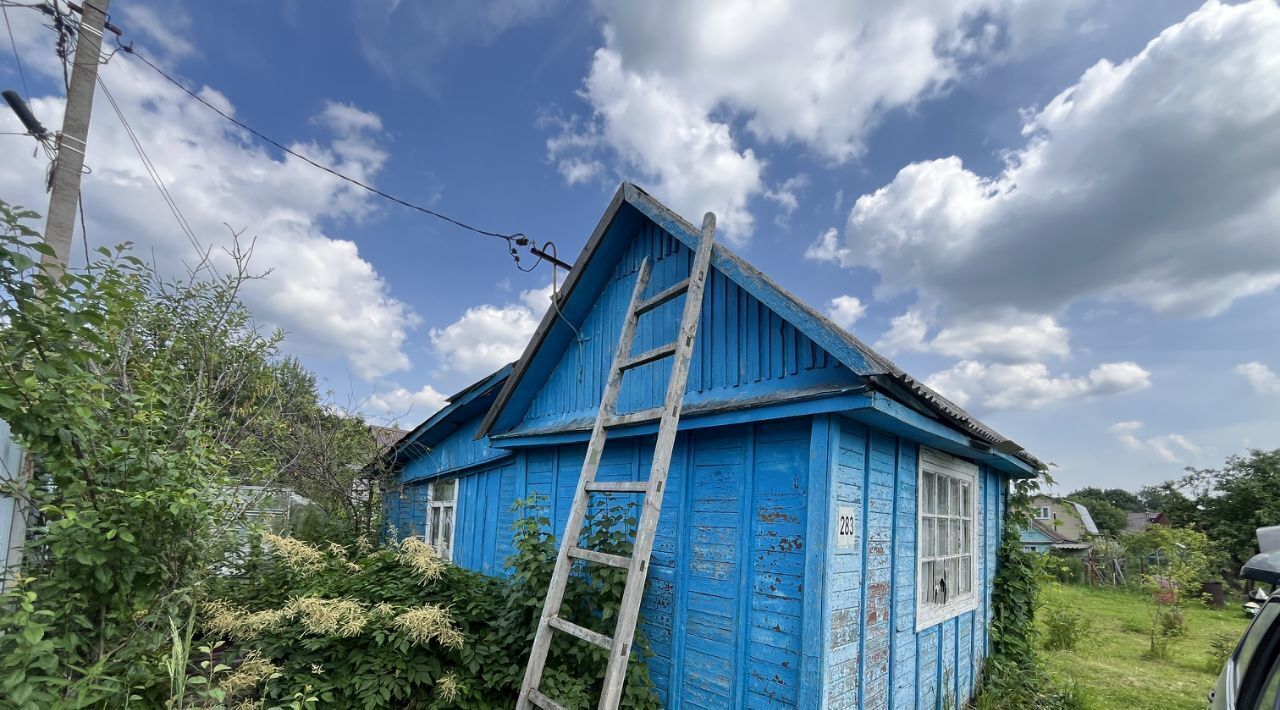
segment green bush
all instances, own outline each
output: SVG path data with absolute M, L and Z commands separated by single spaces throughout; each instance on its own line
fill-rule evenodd
M 1091 627 L 1091 620 L 1084 614 L 1076 609 L 1056 604 L 1046 608 L 1043 618 L 1046 630 L 1043 646 L 1047 650 L 1071 650 L 1075 649 L 1080 639 L 1086 635 Z
M 517 695 L 557 551 L 548 520 L 533 501 L 527 501 L 516 524 L 515 553 L 507 560 L 511 578 L 495 579 L 445 563 L 428 545 L 415 537 L 378 550 L 349 549 L 335 544 L 325 548 L 291 538 L 266 536 L 267 553 L 260 555 L 243 578 L 222 581 L 202 614 L 210 645 L 222 641 L 256 664 L 251 673 L 243 672 L 243 662 L 230 664 L 212 683 L 223 688 L 232 674 L 240 674 L 227 698 L 252 698 L 268 707 L 286 705 L 301 693 L 324 706 L 360 708 L 401 707 L 507 707 Z M 541 687 L 568 708 L 593 707 L 601 686 L 606 651 L 557 634 Z M 589 577 L 580 570 L 571 578 L 561 616 L 608 634 L 618 609 L 622 576 L 594 571 Z M 609 505 L 593 511 L 581 543 L 606 552 L 625 554 L 630 544 L 624 529 L 635 522 L 625 506 Z M 626 707 L 658 707 L 642 652 L 632 656 L 623 703 Z
M 1216 676 L 1223 670 L 1228 659 L 1234 651 L 1239 641 L 1239 635 L 1232 633 L 1223 633 L 1215 636 L 1211 639 L 1208 657 L 1205 666 L 1206 672 Z

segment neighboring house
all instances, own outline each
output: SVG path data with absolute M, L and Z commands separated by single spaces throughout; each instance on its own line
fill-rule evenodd
M 659 696 L 668 707 L 937 707 L 970 699 L 989 648 L 990 596 L 1010 479 L 1036 476 L 1044 464 L 905 373 L 723 246 L 716 244 L 642 610 L 643 631 L 653 652 L 647 661 Z M 388 519 L 399 535 L 423 535 L 458 565 L 499 576 L 511 551 L 515 501 L 539 494 L 555 532 L 563 531 L 636 272 L 650 258 L 653 276 L 646 296 L 659 293 L 687 277 L 699 230 L 629 183 L 621 186 L 520 359 L 450 398 L 446 407 L 407 434 L 388 455 L 401 489 L 384 497 Z M 639 417 L 612 429 L 597 479 L 634 481 L 647 477 L 657 424 Z M 619 413 L 642 412 L 661 403 L 670 360 L 628 371 L 619 401 Z M 641 353 L 672 339 L 684 300 L 679 298 L 643 317 L 634 350 Z
M 1093 547 L 1091 543 L 1067 538 L 1040 520 L 1033 520 L 1030 528 L 1024 529 L 1020 538 L 1025 552 L 1043 553 L 1055 550 L 1070 554 L 1083 554 Z
M 1026 551 L 1044 552 L 1054 549 L 1072 552 L 1090 550 L 1089 538 L 1100 534 L 1088 510 L 1084 505 L 1060 498 L 1045 496 L 1037 496 L 1032 501 L 1032 525 L 1021 532 L 1020 539 Z
M 1168 525 L 1167 518 L 1164 514 L 1159 512 L 1144 511 L 1142 512 L 1131 512 L 1127 513 L 1127 522 L 1123 534 L 1143 532 L 1152 525 Z

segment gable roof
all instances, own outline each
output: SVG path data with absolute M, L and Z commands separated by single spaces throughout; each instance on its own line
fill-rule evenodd
M 386 464 L 400 463 L 437 443 L 446 436 L 461 427 L 463 423 L 491 406 L 496 396 L 498 386 L 507 380 L 514 365 L 508 364 L 446 399 L 447 405 L 400 438 L 395 444 L 386 450 L 381 459 Z
M 1062 549 L 1086 549 L 1091 546 L 1089 543 L 1069 539 L 1051 527 L 1044 524 L 1037 520 L 1032 520 L 1032 527 L 1048 538 L 1053 544 L 1053 546 Z
M 943 421 L 1002 454 L 1014 456 L 1034 469 L 1043 470 L 1046 466 L 1019 445 L 995 432 L 946 398 L 915 379 L 828 318 L 786 290 L 723 244 L 715 243 L 712 253 L 712 267 L 771 309 L 856 374 L 866 377 L 870 385 L 927 415 Z M 477 432 L 477 438 L 491 434 L 503 410 L 521 388 L 537 386 L 524 383 L 532 368 L 550 366 L 537 360 L 544 349 L 555 351 L 569 342 L 570 328 L 560 321 L 579 322 L 591 305 L 574 296 L 581 291 L 591 296 L 601 287 L 611 268 L 611 257 L 620 251 L 619 239 L 608 239 L 611 234 L 631 235 L 628 227 L 649 219 L 691 249 L 696 248 L 700 230 L 632 183 L 622 183 L 573 266 L 562 287 L 502 387 Z

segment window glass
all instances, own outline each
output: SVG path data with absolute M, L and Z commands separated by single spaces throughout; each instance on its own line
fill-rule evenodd
M 918 624 L 920 628 L 972 607 L 975 599 L 976 564 L 975 549 L 976 485 L 977 466 L 970 462 L 922 447 L 921 451 L 918 495 L 919 519 L 917 550 L 920 577 L 918 581 Z
M 434 481 L 430 484 L 428 498 L 429 504 L 427 540 L 445 559 L 452 560 L 456 505 L 457 479 L 445 481 Z
M 1264 605 L 1249 627 L 1236 652 L 1235 660 L 1236 672 L 1236 686 L 1238 690 L 1258 648 L 1267 631 L 1280 615 L 1280 603 L 1269 602 Z
M 450 480 L 435 483 L 433 491 L 433 500 L 444 502 L 451 502 L 455 500 L 456 480 Z

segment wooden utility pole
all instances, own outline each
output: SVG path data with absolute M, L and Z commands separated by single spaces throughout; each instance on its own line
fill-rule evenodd
M 59 135 L 55 160 L 51 177 L 51 192 L 46 224 L 45 241 L 54 251 L 54 256 L 42 258 L 48 275 L 56 279 L 66 269 L 74 233 L 91 111 L 96 85 L 101 45 L 109 0 L 84 0 L 79 24 L 62 130 Z

